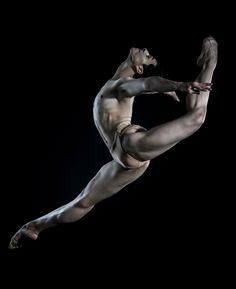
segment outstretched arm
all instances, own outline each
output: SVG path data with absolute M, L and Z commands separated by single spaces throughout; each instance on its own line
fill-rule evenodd
M 119 94 L 123 97 L 131 97 L 147 93 L 156 93 L 160 92 L 164 93 L 165 92 L 180 91 L 188 93 L 195 93 L 199 94 L 201 90 L 204 91 L 210 90 L 211 85 L 210 83 L 188 82 L 178 82 L 170 80 L 160 77 L 156 76 L 152 76 L 147 78 L 133 79 L 123 83 L 118 86 Z

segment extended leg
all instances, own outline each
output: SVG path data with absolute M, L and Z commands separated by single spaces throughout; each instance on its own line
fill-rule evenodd
M 89 212 L 93 208 L 95 204 L 113 195 L 118 192 L 127 185 L 134 181 L 142 175 L 148 167 L 148 163 L 145 165 L 137 169 L 126 169 L 114 161 L 111 161 L 102 167 L 92 180 L 88 184 L 85 188 L 73 201 L 41 217 L 26 224 L 13 236 L 9 245 L 10 249 L 18 248 L 22 237 L 30 238 L 36 240 L 40 232 L 46 229 L 57 225 L 61 223 L 68 223 L 77 221 Z
M 209 91 L 199 93 L 187 95 L 186 101 L 187 103 L 187 113 L 183 116 L 177 119 L 155 127 L 145 132 L 139 132 L 134 134 L 126 135 L 124 138 L 123 145 L 126 151 L 140 160 L 150 160 L 156 157 L 172 147 L 180 141 L 191 135 L 201 127 L 205 119 L 207 109 L 207 105 L 209 97 Z M 201 71 L 196 81 L 207 83 L 211 82 L 213 74 L 217 61 L 217 43 L 211 36 L 203 40 L 202 50 L 197 62 L 198 65 L 201 66 Z
M 197 61 L 197 65 L 202 68 L 201 69 L 200 73 L 196 79 L 196 81 L 209 83 L 212 81 L 213 73 L 217 63 L 218 46 L 217 43 L 214 38 L 210 37 L 208 37 L 203 40 L 202 49 L 201 53 Z M 193 94 L 187 96 L 187 109 L 190 110 L 194 108 L 204 106 L 206 107 L 209 99 L 209 92 L 207 91 L 198 95 Z

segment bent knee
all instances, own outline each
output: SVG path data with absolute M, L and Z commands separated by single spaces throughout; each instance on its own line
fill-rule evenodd
M 205 120 L 207 109 L 206 107 L 199 107 L 199 108 L 191 112 L 191 117 L 188 124 L 191 126 L 192 126 L 198 129 L 199 128 L 202 126 Z
M 87 209 L 92 208 L 95 204 L 95 202 L 91 200 L 88 196 L 81 196 L 83 197 L 79 196 L 81 197 L 77 200 L 77 199 L 74 200 L 73 205 L 74 207 L 82 209 Z

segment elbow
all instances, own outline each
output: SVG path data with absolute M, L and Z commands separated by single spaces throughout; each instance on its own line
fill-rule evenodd
M 147 77 L 144 82 L 144 89 L 149 92 L 167 92 L 176 90 L 176 88 L 173 81 L 170 81 L 161 77 L 155 76 L 151 76 L 153 77 Z
M 143 84 L 144 88 L 144 90 L 148 92 L 152 92 L 153 90 L 154 84 L 155 86 L 155 82 L 153 78 L 154 77 L 147 77 L 144 82 Z

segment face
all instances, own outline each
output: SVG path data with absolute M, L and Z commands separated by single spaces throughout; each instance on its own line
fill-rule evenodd
M 157 61 L 154 57 L 150 55 L 148 50 L 145 48 L 141 49 L 132 47 L 130 51 L 130 55 L 132 63 L 136 66 L 151 65 L 157 66 Z

